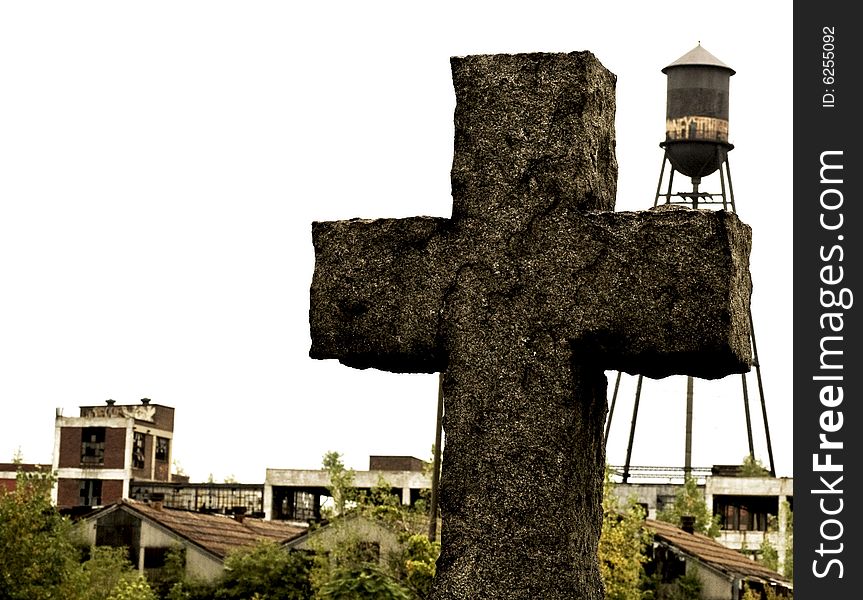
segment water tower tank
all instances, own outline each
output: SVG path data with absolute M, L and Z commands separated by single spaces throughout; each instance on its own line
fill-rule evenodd
M 716 171 L 734 146 L 728 143 L 728 133 L 729 79 L 736 72 L 704 49 L 700 44 L 663 69 L 667 80 L 666 139 L 661 145 L 675 170 L 694 179 L 699 179 Z

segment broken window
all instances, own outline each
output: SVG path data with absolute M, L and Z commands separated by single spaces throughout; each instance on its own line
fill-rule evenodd
M 156 437 L 155 459 L 161 461 L 167 461 L 169 453 L 169 439 L 161 437 Z
M 84 427 L 82 428 L 81 465 L 104 465 L 105 441 L 105 427 Z
M 133 468 L 140 469 L 144 468 L 145 464 L 145 454 L 144 450 L 145 446 L 145 437 L 143 433 L 139 432 L 135 432 L 133 442 Z
M 767 531 L 771 523 L 778 516 L 778 498 L 766 496 L 734 496 L 716 495 L 714 499 L 714 514 L 720 515 L 721 519 L 720 527 L 725 530 L 748 531 Z
M 98 506 L 102 504 L 101 498 L 102 494 L 102 480 L 96 479 L 81 480 L 80 495 L 80 506 Z

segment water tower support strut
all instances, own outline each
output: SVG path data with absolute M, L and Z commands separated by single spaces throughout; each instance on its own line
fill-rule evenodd
M 604 435 L 604 443 L 607 444 L 610 427 L 616 403 L 622 372 L 618 371 L 614 390 L 612 398 L 611 404 L 608 415 Z
M 634 406 L 629 437 L 625 464 L 622 479 L 623 483 L 627 483 L 629 475 L 630 463 L 632 451 L 635 430 L 639 406 L 643 377 L 642 375 L 638 375 L 637 383 Z
M 765 400 L 759 360 L 755 338 L 754 327 L 750 306 L 750 336 L 752 344 L 754 368 L 755 368 L 761 404 L 763 422 L 764 422 L 765 433 L 769 462 L 769 468 L 771 476 L 775 478 L 775 468 L 771 441 Z

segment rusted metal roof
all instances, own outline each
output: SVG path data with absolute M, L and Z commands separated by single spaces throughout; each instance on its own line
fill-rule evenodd
M 308 528 L 281 521 L 267 521 L 260 519 L 247 517 L 240 521 L 232 517 L 166 508 L 158 508 L 152 504 L 129 500 L 122 500 L 117 506 L 150 520 L 199 546 L 220 558 L 224 558 L 232 550 L 253 545 L 259 541 L 268 540 L 280 543 L 286 542 L 305 533 Z M 90 518 L 98 518 L 98 514 Z
M 736 72 L 702 47 L 699 42 L 697 46 L 661 70 L 665 74 L 669 68 L 681 66 L 712 66 L 727 69 L 732 75 Z
M 738 578 L 747 579 L 753 579 L 781 584 L 786 587 L 791 587 L 791 581 L 778 573 L 750 559 L 740 552 L 725 546 L 705 535 L 689 533 L 671 524 L 660 521 L 645 519 L 645 525 L 656 537 L 683 552 L 725 573 Z

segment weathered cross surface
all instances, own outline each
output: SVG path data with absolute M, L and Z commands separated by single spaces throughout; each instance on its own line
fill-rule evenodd
M 604 462 L 603 425 L 606 412 L 606 369 L 658 377 L 681 373 L 711 379 L 748 370 L 751 361 L 748 331 L 750 229 L 731 213 L 678 209 L 615 213 L 614 78 L 590 52 L 563 54 L 478 55 L 451 59 L 456 95 L 452 217 L 337 221 L 312 224 L 316 261 L 311 290 L 311 358 L 334 358 L 349 366 L 401 372 L 443 372 L 446 441 L 441 481 L 442 553 L 437 564 L 434 599 L 602 599 L 597 557 Z

